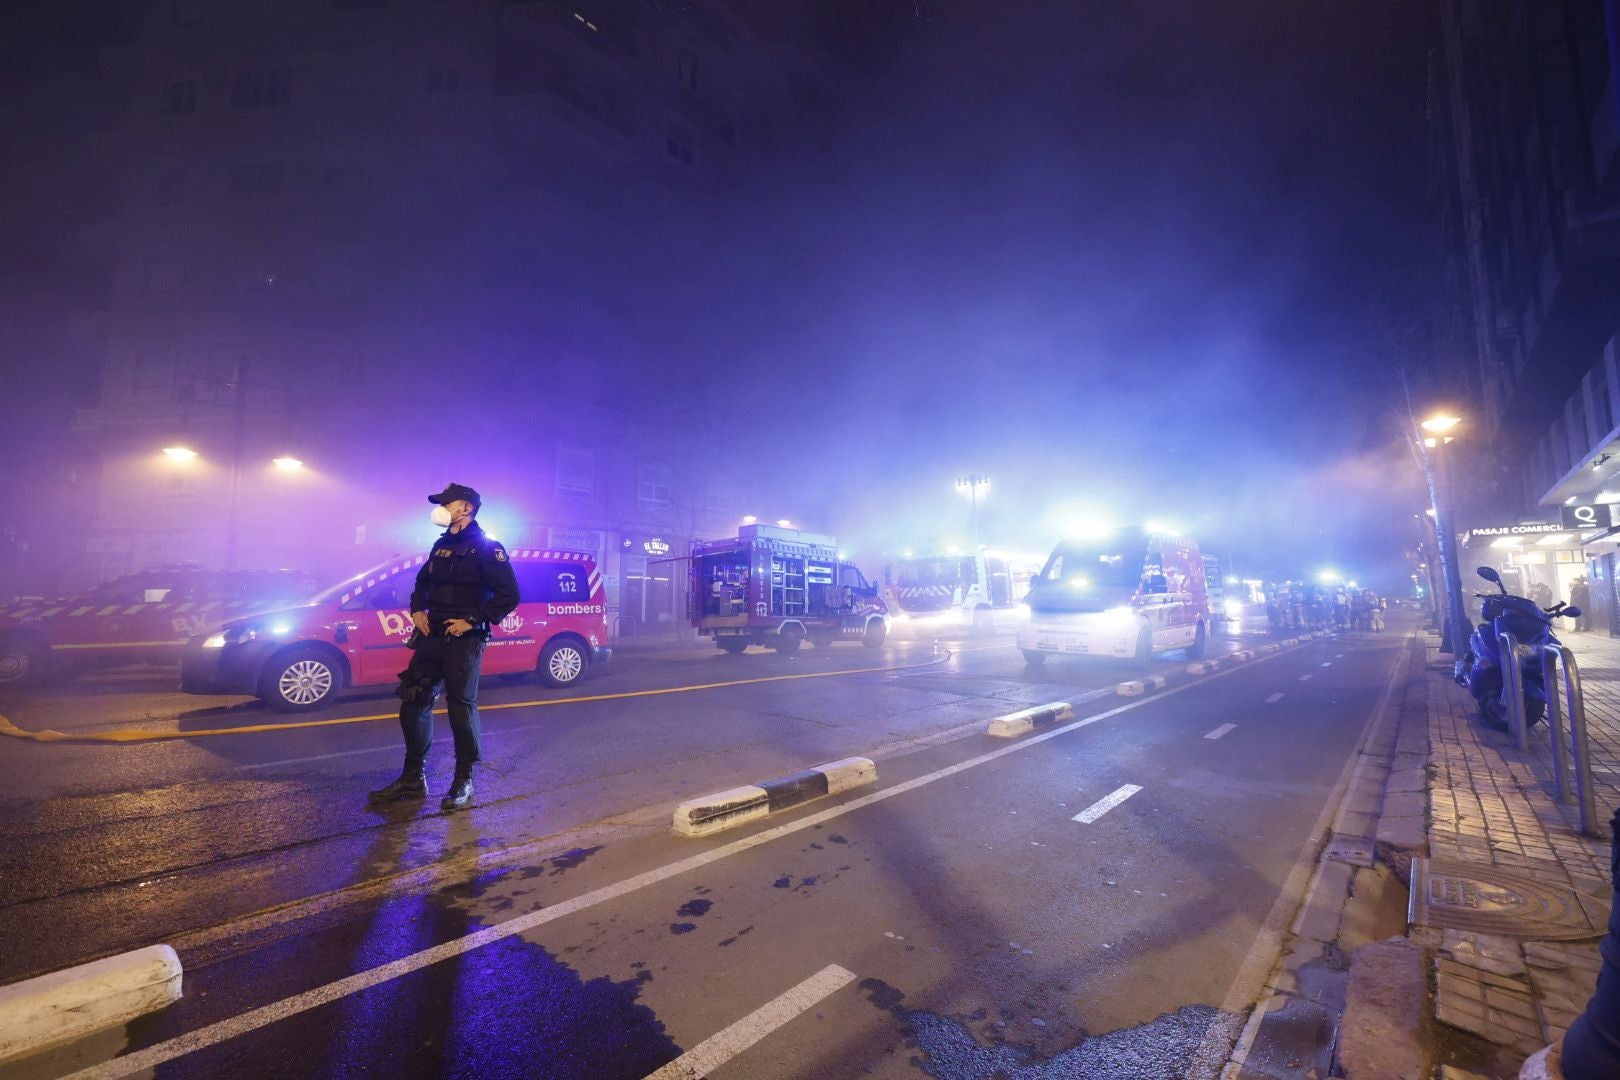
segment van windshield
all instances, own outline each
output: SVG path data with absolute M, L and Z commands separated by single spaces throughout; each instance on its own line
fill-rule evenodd
M 1032 585 L 1028 599 L 1031 609 L 1053 611 L 1097 611 L 1128 602 L 1142 584 L 1142 577 L 1148 554 L 1147 536 L 1141 529 L 1124 529 L 1098 540 L 1066 541 L 1059 544 Z

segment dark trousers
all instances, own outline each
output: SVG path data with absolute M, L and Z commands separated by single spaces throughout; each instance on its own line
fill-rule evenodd
M 480 728 L 476 699 L 485 639 L 481 633 L 470 633 L 454 638 L 442 632 L 419 639 L 408 667 L 401 673 L 399 693 L 402 700 L 400 719 L 406 750 L 405 770 L 422 771 L 433 740 L 432 712 L 441 683 L 444 689 L 453 736 L 458 773 L 468 771 L 480 758 Z

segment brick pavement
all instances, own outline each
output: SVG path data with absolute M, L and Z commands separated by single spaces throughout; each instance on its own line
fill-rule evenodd
M 1610 893 L 1608 821 L 1620 800 L 1620 642 L 1592 633 L 1569 633 L 1564 640 L 1575 651 L 1585 693 L 1600 837 L 1581 837 L 1577 808 L 1554 800 L 1551 742 L 1545 723 L 1531 730 L 1529 751 L 1518 751 L 1510 736 L 1488 730 L 1478 722 L 1474 702 L 1452 682 L 1432 639 L 1427 650 L 1430 763 L 1428 846 L 1430 857 L 1500 868 L 1573 893 L 1595 927 L 1604 925 Z M 1436 1019 L 1499 1048 L 1488 1072 L 1512 1076 L 1518 1059 L 1559 1040 L 1592 993 L 1599 964 L 1596 940 L 1538 941 L 1503 935 L 1412 927 L 1412 939 L 1431 948 Z

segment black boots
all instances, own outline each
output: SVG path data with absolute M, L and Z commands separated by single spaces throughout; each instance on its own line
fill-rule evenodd
M 428 795 L 424 772 L 406 767 L 398 778 L 383 788 L 369 792 L 369 802 L 380 803 L 411 799 L 422 799 Z
M 441 809 L 446 810 L 456 810 L 467 806 L 470 802 L 474 790 L 470 773 L 458 770 L 451 787 L 441 802 Z

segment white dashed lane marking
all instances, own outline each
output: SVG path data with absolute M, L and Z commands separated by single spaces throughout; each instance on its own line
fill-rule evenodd
M 1308 673 L 1300 676 L 1298 681 L 1304 682 L 1309 680 L 1313 678 L 1313 674 Z
M 1087 808 L 1072 818 L 1073 821 L 1088 824 L 1095 822 L 1112 809 L 1118 806 L 1142 789 L 1137 785 L 1127 784 L 1120 787 L 1110 794 Z
M 1204 738 L 1210 740 L 1218 739 L 1235 729 L 1236 725 L 1231 723 L 1225 723 L 1205 735 Z
M 697 1080 L 708 1075 L 771 1033 L 854 980 L 856 975 L 837 965 L 830 965 L 817 973 L 649 1075 L 645 1080 Z
M 1328 661 L 1320 664 L 1320 667 L 1325 668 L 1332 667 L 1332 661 Z
M 1266 703 L 1275 703 L 1281 700 L 1286 695 L 1282 692 L 1275 692 L 1266 699 Z

